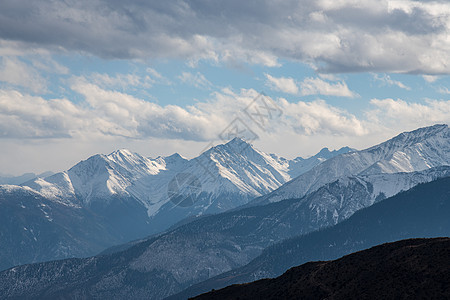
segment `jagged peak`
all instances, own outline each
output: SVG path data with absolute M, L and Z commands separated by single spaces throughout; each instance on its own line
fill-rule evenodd
M 108 157 L 113 156 L 132 156 L 137 154 L 133 152 L 128 149 L 124 148 L 123 148 L 114 151 L 107 155 Z
M 160 156 L 155 160 L 157 161 L 166 163 L 170 164 L 175 163 L 185 162 L 189 160 L 178 153 L 174 153 L 174 154 L 167 156 Z
M 143 162 L 149 160 L 137 153 L 131 151 L 127 149 L 119 149 L 107 155 L 107 158 L 111 161 L 121 164 L 122 163 L 135 164 Z
M 158 162 L 176 161 L 187 161 L 188 159 L 178 153 L 174 153 L 168 156 L 158 156 L 155 158 L 154 159 L 150 158 L 151 160 L 160 161 Z
M 251 144 L 244 139 L 240 137 L 235 137 L 228 142 L 226 144 L 232 145 L 239 144 L 245 144 L 249 145 Z
M 98 172 L 99 168 L 104 170 L 109 167 L 109 161 L 108 157 L 102 154 L 96 154 L 86 159 L 81 161 L 69 169 L 68 172 L 72 173 L 81 174 L 85 172 L 92 175 Z
M 183 156 L 176 152 L 176 153 L 171 154 L 173 155 L 166 156 L 166 158 L 184 158 Z
M 234 138 L 225 144 L 222 145 L 229 148 L 231 148 L 234 150 L 242 151 L 248 148 L 252 148 L 253 150 L 253 145 L 249 142 L 239 137 L 236 137 Z
M 331 152 L 328 147 L 325 147 L 321 149 L 315 156 L 321 156 L 326 154 L 330 154 Z
M 358 150 L 347 146 L 344 146 L 337 150 L 333 150 L 339 153 L 343 153 L 356 151 Z
M 355 151 L 356 150 L 347 146 L 344 146 L 337 150 L 331 150 L 327 147 L 322 148 L 318 153 L 308 158 L 308 159 L 313 158 L 324 158 L 328 159 L 338 155 L 343 154 L 349 152 Z M 294 159 L 294 161 L 298 161 L 305 160 L 305 159 L 301 157 L 298 157 Z
M 239 137 L 235 137 L 226 143 L 217 145 L 212 147 L 205 151 L 202 155 L 208 155 L 215 152 L 229 151 L 235 153 L 240 153 L 244 151 L 248 151 L 250 149 L 256 152 L 258 152 L 258 151 L 254 149 L 252 144 Z

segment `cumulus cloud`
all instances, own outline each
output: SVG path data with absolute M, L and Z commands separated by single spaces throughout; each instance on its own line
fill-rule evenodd
M 301 95 L 326 95 L 330 96 L 349 97 L 353 98 L 357 96 L 357 94 L 353 92 L 348 88 L 347 84 L 343 81 L 338 82 L 334 83 L 330 83 L 319 78 L 306 78 L 300 83 L 301 89 Z
M 92 127 L 92 130 L 97 130 L 102 124 L 98 123 L 99 119 L 95 115 L 84 110 L 66 99 L 62 99 L 46 100 L 40 97 L 35 97 L 14 91 L 8 91 L 0 90 L 0 130 L 2 138 L 11 138 L 15 139 L 30 138 L 63 138 L 70 137 L 73 132 L 83 128 Z
M 281 101 L 281 106 L 286 115 L 284 116 L 287 127 L 283 129 L 292 128 L 298 133 L 307 135 L 322 134 L 347 135 L 354 136 L 360 136 L 366 134 L 368 131 L 363 122 L 359 120 L 353 115 L 345 111 L 329 105 L 324 100 L 318 100 L 311 102 L 306 102 L 300 101 L 296 103 L 291 103 L 283 99 Z
M 84 101 L 75 103 L 66 99 L 55 99 L 49 100 L 10 90 L 0 90 L 0 137 L 12 139 L 75 138 L 95 139 L 101 136 L 122 137 L 133 139 L 144 139 L 150 137 L 199 141 L 216 139 L 220 132 L 227 126 L 240 110 L 244 109 L 257 93 L 254 90 L 237 95 L 229 92 L 217 94 L 215 100 L 184 108 L 174 105 L 162 106 L 118 91 L 105 89 L 82 77 L 72 79 L 71 89 L 83 96 Z
M 276 67 L 279 58 L 304 61 L 313 65 L 321 72 L 356 72 L 365 71 L 389 73 L 450 74 L 450 44 L 448 33 L 450 26 L 450 4 L 446 2 L 393 1 L 355 1 L 351 0 L 337 1 L 271 1 L 245 2 L 236 0 L 213 2 L 204 0 L 194 1 L 181 0 L 177 2 L 84 0 L 74 2 L 46 0 L 41 1 L 5 0 L 0 2 L 0 47 L 8 47 L 0 52 L 15 52 L 14 47 L 36 47 L 55 52 L 73 51 L 91 54 L 106 58 L 181 58 L 193 61 L 201 59 L 227 62 L 233 64 L 242 61 Z
M 425 103 L 409 103 L 403 100 L 399 99 L 396 100 L 388 98 L 389 99 L 373 99 L 369 102 L 374 108 L 367 112 L 367 117 L 372 123 L 374 128 L 395 128 L 402 129 L 407 128 L 412 129 L 424 126 L 432 125 L 438 123 L 450 123 L 450 101 L 427 100 Z
M 265 74 L 267 81 L 266 83 L 271 89 L 280 91 L 285 93 L 292 94 L 298 94 L 299 90 L 297 85 L 294 79 L 289 77 L 274 77 L 268 74 Z
M 381 82 L 385 85 L 394 86 L 407 90 L 411 90 L 412 89 L 408 86 L 399 81 L 391 79 L 391 78 L 389 75 L 385 74 L 382 75 L 384 76 L 377 75 L 379 74 L 374 74 L 373 77 L 376 81 L 380 81 Z
M 38 93 L 45 93 L 47 88 L 46 80 L 42 77 L 36 69 L 15 57 L 0 57 L 0 81 L 4 82 L 11 85 L 25 88 L 27 90 Z
M 229 89 L 214 93 L 212 99 L 184 108 L 174 105 L 163 106 L 117 91 L 105 89 L 81 77 L 72 80 L 71 89 L 83 96 L 84 101 L 74 103 L 66 99 L 56 99 L 48 100 L 13 91 L 2 90 L 0 94 L 0 130 L 2 138 L 30 139 L 43 138 L 66 138 L 83 137 L 90 139 L 101 136 L 122 137 L 134 139 L 143 139 L 151 137 L 197 141 L 216 140 L 232 121 L 239 117 L 255 130 L 258 130 L 257 123 L 243 113 L 259 94 L 254 90 L 242 90 L 237 93 Z M 356 118 L 346 112 L 328 105 L 323 101 L 290 103 L 281 99 L 275 102 L 283 112 L 279 120 L 271 125 L 273 132 L 297 131 L 306 134 L 325 132 L 353 134 L 359 135 L 365 132 Z

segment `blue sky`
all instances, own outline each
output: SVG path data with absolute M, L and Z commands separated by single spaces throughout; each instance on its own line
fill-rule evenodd
M 450 123 L 450 4 L 446 1 L 259 1 L 150 1 L 45 1 L 4 0 L 0 5 L 0 175 L 62 170 L 95 153 L 108 153 L 119 148 L 126 148 L 148 156 L 168 155 L 177 152 L 187 157 L 197 156 L 208 145 L 224 142 L 223 133 L 237 118 L 258 136 L 252 141 L 258 149 L 291 158 L 316 154 L 323 146 L 333 149 L 349 146 L 361 149 L 380 142 L 401 132 L 439 123 Z M 281 113 L 261 127 L 245 114 L 245 110 L 262 91 Z

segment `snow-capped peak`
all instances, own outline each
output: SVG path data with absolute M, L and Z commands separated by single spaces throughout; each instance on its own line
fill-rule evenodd
M 235 147 L 246 147 L 251 146 L 251 143 L 250 143 L 243 139 L 239 137 L 236 137 L 234 138 L 225 144 L 226 146 Z
M 236 155 L 246 154 L 249 153 L 257 151 L 253 146 L 253 145 L 246 141 L 238 137 L 235 137 L 227 143 L 223 144 L 220 144 L 210 148 L 210 149 L 206 151 L 207 153 L 216 152 L 225 152 L 232 153 Z
M 364 150 L 368 152 L 375 153 L 382 151 L 383 154 L 389 154 L 393 153 L 399 149 L 406 148 L 416 144 L 421 143 L 431 138 L 441 138 L 445 139 L 449 137 L 449 130 L 448 125 L 444 124 L 439 124 L 428 127 L 421 128 L 408 132 L 403 132 L 389 140 Z
M 132 156 L 136 154 L 127 149 L 123 148 L 121 149 L 119 149 L 114 151 L 107 156 Z

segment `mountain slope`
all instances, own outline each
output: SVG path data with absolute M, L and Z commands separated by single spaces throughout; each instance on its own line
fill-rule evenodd
M 175 296 L 174 299 L 191 297 L 211 290 L 221 288 L 231 284 L 249 282 L 263 278 L 279 277 L 286 269 L 311 261 L 335 259 L 344 255 L 380 244 L 408 238 L 450 236 L 450 178 L 448 177 L 428 183 L 422 184 L 414 188 L 361 210 L 345 221 L 329 228 L 283 241 L 264 250 L 262 254 L 245 266 L 222 274 L 216 277 L 196 285 Z
M 217 291 L 213 291 L 199 296 L 193 299 L 389 299 L 419 298 L 438 299 L 450 298 L 450 273 L 447 266 L 450 259 L 450 238 L 435 238 L 433 239 L 413 239 L 377 246 L 370 249 L 348 255 L 335 261 L 311 262 L 289 270 L 278 278 L 261 280 L 248 284 L 231 286 Z
M 284 238 L 296 235 L 304 226 L 302 214 L 295 211 L 297 201 L 293 199 L 262 206 L 254 207 L 203 218 L 137 244 L 124 251 L 85 259 L 73 259 L 16 267 L 0 274 L 0 281 L 5 283 L 0 289 L 6 295 L 26 296 L 30 294 L 53 298 L 57 296 L 72 297 L 79 295 L 104 298 L 125 298 L 134 297 L 158 299 L 174 294 L 191 285 L 237 267 L 244 265 L 260 254 L 265 247 Z M 419 207 L 426 218 L 437 209 L 443 215 L 448 216 L 447 205 L 448 201 L 441 207 L 435 207 L 432 196 L 428 207 Z M 18 290 L 17 286 L 21 282 L 27 282 L 29 285 Z M 442 185 L 448 193 L 448 178 Z M 442 221 L 437 214 L 434 221 L 438 223 Z M 393 197 L 378 204 L 390 203 Z M 273 254 L 277 257 L 278 253 L 284 253 L 277 250 Z M 412 207 L 403 202 L 403 206 Z M 422 230 L 429 228 L 422 225 Z M 390 227 L 390 232 L 396 232 Z M 288 258 L 289 254 L 281 256 Z M 445 225 L 443 230 L 450 227 Z M 444 222 L 449 222 L 447 217 Z
M 30 189 L 13 186 L 0 186 L 0 270 L 26 262 L 42 261 L 65 258 L 69 256 L 84 256 L 93 255 L 111 244 L 122 242 L 116 233 L 105 227 L 103 220 L 95 216 L 91 213 L 78 207 L 72 207 L 48 200 Z
M 254 205 L 282 200 L 292 198 L 299 198 L 318 189 L 320 187 L 337 179 L 345 176 L 366 175 L 384 173 L 391 173 L 420 171 L 439 166 L 450 165 L 450 130 L 448 125 L 437 125 L 429 127 L 421 128 L 413 131 L 403 133 L 385 142 L 365 150 L 349 152 L 332 158 L 315 167 L 284 185 L 278 189 L 260 198 L 254 200 L 252 203 Z

